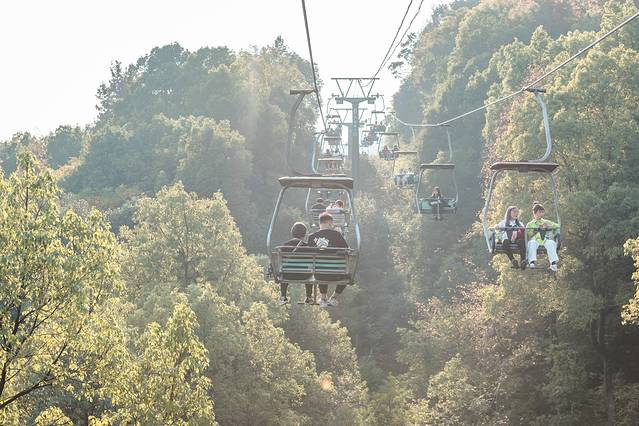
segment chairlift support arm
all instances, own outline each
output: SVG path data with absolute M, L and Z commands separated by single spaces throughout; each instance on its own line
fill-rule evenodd
M 543 121 L 544 125 L 544 130 L 546 142 L 546 150 L 543 156 L 535 161 L 542 162 L 546 162 L 549 160 L 552 150 L 552 141 L 550 128 L 550 124 L 548 115 L 547 108 L 541 94 L 546 92 L 546 90 L 542 88 L 527 88 L 526 91 L 534 94 L 536 100 L 539 104 L 542 110 Z
M 292 163 L 291 158 L 295 121 L 299 107 L 306 95 L 316 92 L 314 89 L 295 89 L 290 91 L 290 95 L 298 95 L 289 113 L 287 142 L 286 149 L 286 160 L 288 168 L 290 169 L 293 175 L 303 175 L 305 174 L 296 170 Z

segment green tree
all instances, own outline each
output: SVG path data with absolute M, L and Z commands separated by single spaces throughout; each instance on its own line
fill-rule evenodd
M 208 366 L 207 351 L 196 336 L 197 322 L 194 312 L 190 308 L 183 297 L 174 307 L 164 327 L 154 322 L 147 325 L 145 331 L 136 342 L 137 355 L 127 372 L 128 379 L 124 389 L 120 388 L 112 397 L 117 410 L 113 415 L 102 419 L 121 424 L 130 424 L 143 425 L 147 424 L 206 425 L 216 424 L 213 412 L 213 403 L 209 396 L 211 381 L 203 375 Z
M 82 333 L 97 309 L 112 293 L 120 288 L 117 258 L 118 250 L 114 237 L 98 212 L 94 211 L 85 220 L 70 211 L 61 217 L 57 203 L 58 191 L 52 176 L 46 171 L 41 171 L 32 155 L 24 154 L 18 159 L 18 169 L 11 177 L 0 182 L 0 280 L 2 287 L 0 294 L 1 341 L 0 364 L 0 411 L 39 390 L 64 381 L 71 373 L 66 364 L 66 357 L 83 344 L 81 340 Z
M 416 404 L 411 413 L 411 423 L 419 425 L 454 424 L 481 424 L 486 422 L 484 415 L 490 403 L 478 390 L 477 386 L 473 384 L 471 373 L 457 355 L 447 362 L 443 370 L 430 379 L 428 387 L 428 395 L 426 399 Z
M 140 329 L 150 321 L 164 322 L 171 311 L 175 297 L 187 296 L 200 325 L 197 335 L 209 354 L 211 362 L 206 372 L 212 383 L 216 407 L 216 418 L 220 423 L 239 424 L 297 424 L 311 421 L 347 424 L 361 424 L 361 412 L 367 394 L 358 373 L 355 355 L 344 330 L 331 325 L 326 314 L 309 321 L 317 329 L 322 329 L 327 348 L 333 346 L 334 359 L 328 365 L 322 364 L 323 378 L 333 377 L 333 386 L 328 390 L 323 390 L 313 354 L 294 344 L 279 326 L 286 322 L 286 313 L 274 307 L 275 293 L 264 283 L 261 271 L 253 258 L 247 255 L 241 244 L 241 238 L 222 196 L 218 193 L 211 199 L 198 199 L 194 193 L 187 193 L 180 183 L 159 192 L 157 198 L 140 199 L 133 229 L 123 228 L 121 234 L 126 246 L 126 257 L 123 267 L 131 301 L 137 306 L 128 321 Z
M 44 138 L 44 143 L 46 147 L 47 155 L 49 163 L 53 168 L 57 168 L 67 163 L 70 158 L 79 156 L 82 148 L 84 133 L 80 127 L 64 126 L 59 126 L 56 130 Z
M 9 141 L 1 142 L 0 145 L 0 167 L 3 172 L 8 175 L 16 171 L 18 163 L 17 160 L 19 155 L 25 152 L 29 152 L 41 161 L 45 160 L 46 155 L 45 155 L 41 140 L 27 132 L 20 132 L 13 135 Z
M 51 407 L 43 412 L 36 418 L 35 423 L 36 426 L 72 426 L 73 424 L 71 420 L 57 407 Z
M 187 190 L 192 191 L 201 196 L 209 196 L 214 192 L 221 191 L 228 201 L 230 210 L 235 212 L 235 218 L 238 223 L 248 223 L 255 220 L 255 209 L 250 196 L 249 177 L 252 173 L 251 166 L 252 162 L 251 153 L 247 150 L 244 138 L 236 132 L 232 131 L 228 122 L 216 123 L 213 119 L 188 117 L 181 120 L 189 122 L 185 125 L 189 130 L 188 136 L 184 137 L 184 156 L 178 167 L 177 178 L 181 180 Z
M 184 291 L 191 285 L 205 282 L 213 285 L 217 293 L 245 309 L 256 300 L 272 301 L 272 294 L 264 284 L 261 271 L 253 259 L 248 256 L 242 245 L 242 238 L 223 198 L 219 193 L 208 199 L 198 199 L 196 193 L 187 193 L 180 182 L 174 186 L 162 189 L 155 198 L 140 199 L 134 219 L 135 229 L 122 228 L 121 234 L 126 243 L 129 255 L 124 268 L 132 300 L 144 295 L 152 296 L 163 285 L 169 294 L 174 287 Z
M 385 382 L 375 393 L 371 399 L 370 405 L 369 424 L 376 425 L 381 425 L 398 426 L 407 424 L 408 420 L 407 415 L 411 396 L 411 392 L 404 387 L 399 379 L 390 375 Z
M 639 285 L 637 285 L 636 293 L 624 308 L 623 320 L 628 323 L 639 323 Z M 633 275 L 635 282 L 639 282 L 639 239 L 631 239 L 626 242 L 624 247 L 626 254 L 632 256 L 634 261 L 636 270 Z

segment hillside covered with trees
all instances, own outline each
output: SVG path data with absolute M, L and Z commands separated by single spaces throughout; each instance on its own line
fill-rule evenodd
M 292 425 L 587 424 L 636 425 L 639 414 L 639 99 L 639 21 L 634 21 L 543 81 L 554 145 L 562 240 L 558 273 L 512 269 L 505 255 L 489 256 L 479 220 L 487 192 L 488 165 L 498 160 L 534 159 L 543 154 L 545 142 L 541 111 L 532 94 L 524 93 L 450 123 L 460 200 L 458 213 L 438 222 L 414 212 L 414 193 L 395 187 L 388 162 L 364 153 L 357 200 L 362 246 L 356 284 L 346 290 L 338 307 L 278 306 L 278 287 L 265 279 L 267 230 L 281 176 L 287 175 L 285 151 L 292 88 L 313 87 L 311 65 L 278 38 L 269 46 L 238 52 L 222 46 L 189 51 L 176 43 L 155 48 L 132 64 L 113 63 L 110 79 L 97 89 L 98 119 L 86 127 L 64 125 L 42 138 L 23 131 L 0 145 L 0 347 L 0 424 L 79 425 L 153 424 Z M 410 37 L 391 67 L 403 84 L 391 101 L 395 116 L 410 123 L 439 123 L 520 89 L 638 11 L 633 0 L 525 0 L 515 7 L 507 0 L 456 0 L 436 8 L 428 24 Z M 509 205 L 519 205 L 524 221 L 530 220 L 533 201 L 553 205 L 549 181 L 530 174 L 508 173 L 498 180 L 487 216 L 495 225 Z M 402 145 L 417 150 L 423 163 L 446 160 L 446 132 L 440 127 L 422 127 L 415 134 L 387 113 L 386 126 L 401 133 Z M 297 116 L 294 156 L 300 164 L 308 164 L 320 111 L 308 96 Z M 438 174 L 426 174 L 424 186 L 447 185 Z M 304 216 L 301 208 L 282 212 L 291 224 Z

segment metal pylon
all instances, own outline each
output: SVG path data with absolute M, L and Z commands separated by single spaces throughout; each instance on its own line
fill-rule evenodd
M 338 105 L 346 102 L 351 105 L 351 117 L 353 117 L 352 123 L 348 128 L 348 140 L 349 156 L 351 160 L 352 174 L 354 181 L 354 194 L 358 192 L 360 174 L 359 151 L 359 125 L 360 109 L 359 105 L 363 102 L 370 104 L 374 104 L 379 95 L 377 94 L 372 94 L 372 89 L 377 78 L 351 77 L 340 77 L 331 79 L 336 83 L 339 93 L 333 97 Z

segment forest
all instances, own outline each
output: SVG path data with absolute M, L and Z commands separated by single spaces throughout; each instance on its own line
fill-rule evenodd
M 109 79 L 97 88 L 97 121 L 84 127 L 64 124 L 42 138 L 26 129 L 0 144 L 0 424 L 13 425 L 520 425 L 638 425 L 639 411 L 639 20 L 631 22 L 541 82 L 551 124 L 562 237 L 558 272 L 513 269 L 505 255 L 489 255 L 480 222 L 492 162 L 538 158 L 546 146 L 542 114 L 534 95 L 526 93 L 495 104 L 489 102 L 521 89 L 635 13 L 639 6 L 633 0 L 519 0 L 454 0 L 436 7 L 426 25 L 408 37 L 390 66 L 402 86 L 387 102 L 386 127 L 400 133 L 402 146 L 417 150 L 422 164 L 454 156 L 459 199 L 457 213 L 439 221 L 414 213 L 415 192 L 396 188 L 388 162 L 363 152 L 356 199 L 362 240 L 357 277 L 334 308 L 278 304 L 279 286 L 264 274 L 269 262 L 265 241 L 281 177 L 289 173 L 285 165 L 289 112 L 295 100 L 289 90 L 313 87 L 313 69 L 304 52 L 293 52 L 280 36 L 271 45 L 236 51 L 221 45 L 190 51 L 176 43 L 156 47 L 130 64 L 113 62 Z M 548 181 L 531 174 L 509 172 L 497 181 L 487 215 L 491 224 L 499 223 L 509 205 L 519 206 L 523 223 L 532 219 L 532 203 L 554 204 Z M 310 95 L 296 114 L 294 157 L 307 165 L 321 113 Z M 451 123 L 451 154 L 443 127 L 410 128 L 400 123 L 439 123 L 487 103 L 484 110 Z M 287 227 L 304 216 L 303 200 L 282 212 Z M 433 172 L 423 176 L 426 188 L 447 184 Z M 290 286 L 293 301 L 303 297 L 303 286 Z M 321 84 L 332 84 L 319 63 Z

